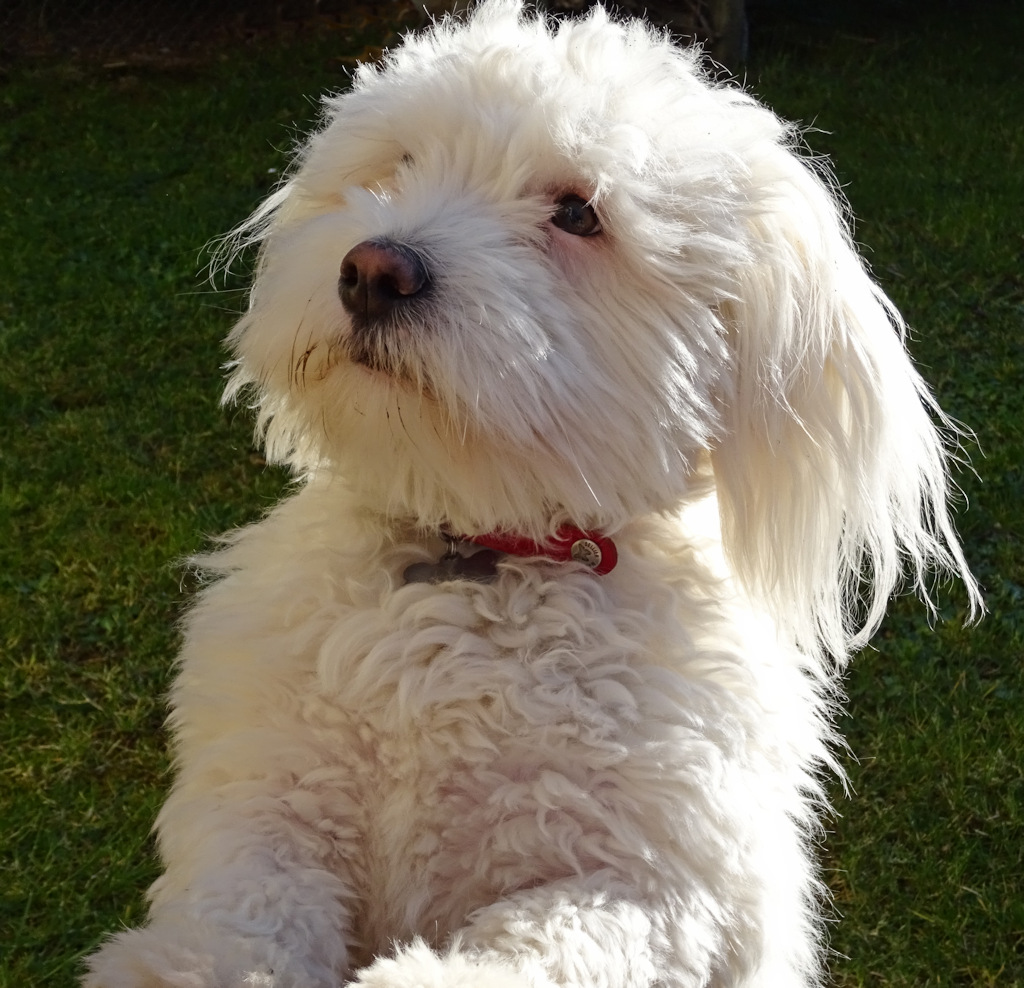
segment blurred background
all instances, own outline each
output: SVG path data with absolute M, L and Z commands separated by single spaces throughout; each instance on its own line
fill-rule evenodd
M 271 0 L 147 0 L 106 0 L 6 0 L 0 11 L 0 44 L 6 55 L 39 54 L 145 59 L 193 54 L 216 47 L 272 36 L 279 37 L 340 28 L 367 21 L 382 24 L 418 25 L 443 12 L 464 9 L 471 0 Z M 610 6 L 624 14 L 643 16 L 672 30 L 680 39 L 700 41 L 717 61 L 737 71 L 749 53 L 750 32 L 769 27 L 776 21 L 885 27 L 899 21 L 928 16 L 943 5 L 919 0 L 658 0 L 621 0 Z M 539 6 L 558 13 L 585 11 L 595 0 L 540 0 Z M 960 4 L 964 17 L 980 16 L 981 6 Z

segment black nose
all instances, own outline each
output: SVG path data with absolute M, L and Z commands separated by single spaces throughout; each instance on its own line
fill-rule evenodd
M 349 251 L 342 260 L 338 289 L 342 305 L 358 325 L 368 325 L 385 319 L 410 302 L 422 296 L 429 285 L 429 275 L 422 259 L 411 247 L 382 240 L 367 240 L 358 244 Z

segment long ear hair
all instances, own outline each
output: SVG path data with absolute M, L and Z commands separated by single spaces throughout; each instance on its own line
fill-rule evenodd
M 725 397 L 727 433 L 713 457 L 726 550 L 743 584 L 762 601 L 808 653 L 842 662 L 851 650 L 863 645 L 880 623 L 890 594 L 905 580 L 929 603 L 930 573 L 958 575 L 966 583 L 972 618 L 984 609 L 977 585 L 969 572 L 948 511 L 950 457 L 963 434 L 941 411 L 904 349 L 905 326 L 895 307 L 869 276 L 853 246 L 838 196 L 815 170 L 784 145 L 776 145 L 752 176 L 761 195 L 750 220 L 753 259 L 741 275 L 735 298 L 723 306 L 736 363 L 732 392 Z

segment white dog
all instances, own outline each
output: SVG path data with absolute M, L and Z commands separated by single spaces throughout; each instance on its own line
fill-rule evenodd
M 904 351 L 901 320 L 857 257 L 827 176 L 794 153 L 795 131 L 740 90 L 708 81 L 696 57 L 638 23 L 615 24 L 601 11 L 552 27 L 511 0 L 487 0 L 463 26 L 447 20 L 358 73 L 351 91 L 327 100 L 323 126 L 305 145 L 292 176 L 239 232 L 235 244 L 262 243 L 250 308 L 229 338 L 236 360 L 227 396 L 251 395 L 269 456 L 303 475 L 301 491 L 202 561 L 212 581 L 189 616 L 172 707 L 178 781 L 156 824 L 166 872 L 153 887 L 150 925 L 116 935 L 88 963 L 92 988 L 308 988 L 349 984 L 379 988 L 800 986 L 822 978 L 821 894 L 812 852 L 831 752 L 836 670 L 870 635 L 903 576 L 925 594 L 930 571 L 958 573 L 980 607 L 947 511 L 946 449 L 932 419 L 949 428 Z

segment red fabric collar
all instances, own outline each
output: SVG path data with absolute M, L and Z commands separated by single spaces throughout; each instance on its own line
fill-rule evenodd
M 543 556 L 558 561 L 578 561 L 590 567 L 595 574 L 604 575 L 611 571 L 617 563 L 617 551 L 614 541 L 597 531 L 585 531 L 571 525 L 564 525 L 557 529 L 554 537 L 545 542 L 539 542 L 513 533 L 497 532 L 460 537 L 467 541 L 508 554 L 524 557 L 533 556 Z

